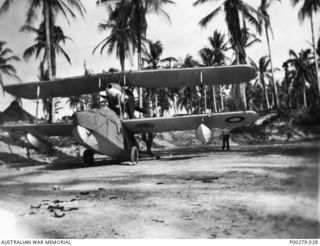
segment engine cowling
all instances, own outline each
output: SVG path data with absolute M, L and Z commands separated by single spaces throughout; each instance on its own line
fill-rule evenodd
M 196 131 L 196 134 L 195 134 L 198 140 L 202 142 L 200 143 L 206 144 L 204 143 L 209 143 L 212 139 L 213 138 L 213 134 L 211 130 L 205 125 L 204 124 L 200 124 Z
M 52 150 L 52 144 L 44 139 L 40 137 L 34 135 L 30 133 L 26 133 L 25 138 L 30 145 L 35 148 L 41 152 L 46 153 L 50 153 Z

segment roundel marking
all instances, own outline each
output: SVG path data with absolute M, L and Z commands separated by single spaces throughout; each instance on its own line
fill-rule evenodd
M 245 118 L 241 116 L 232 116 L 234 117 L 230 117 L 226 119 L 225 118 L 225 122 L 230 123 L 237 123 L 241 122 L 245 120 Z

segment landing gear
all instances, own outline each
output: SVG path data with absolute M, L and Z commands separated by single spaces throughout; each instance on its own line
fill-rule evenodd
M 138 162 L 139 156 L 139 152 L 137 147 L 135 146 L 134 145 L 131 149 L 130 154 L 130 160 L 133 164 L 137 164 Z
M 93 164 L 94 162 L 94 152 L 88 149 L 86 149 L 83 154 L 83 162 L 88 165 Z

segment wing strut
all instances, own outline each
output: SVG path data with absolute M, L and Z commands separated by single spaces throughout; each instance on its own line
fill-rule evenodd
M 205 86 L 206 86 L 204 82 L 203 81 L 203 74 L 201 70 L 200 75 L 200 80 L 204 93 L 204 110 L 206 114 L 207 110 L 207 95 Z
M 40 86 L 38 84 L 37 89 L 37 94 L 36 109 L 36 121 L 38 124 L 38 117 L 39 103 L 40 90 Z

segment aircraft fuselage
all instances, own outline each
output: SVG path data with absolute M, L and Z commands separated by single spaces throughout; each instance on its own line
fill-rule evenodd
M 136 142 L 132 133 L 125 129 L 118 115 L 112 110 L 108 108 L 103 109 L 93 109 L 81 112 L 76 112 L 73 117 L 73 123 L 74 127 L 73 131 L 73 135 L 77 142 L 96 153 L 107 155 L 115 159 L 129 159 L 131 147 L 136 145 Z

